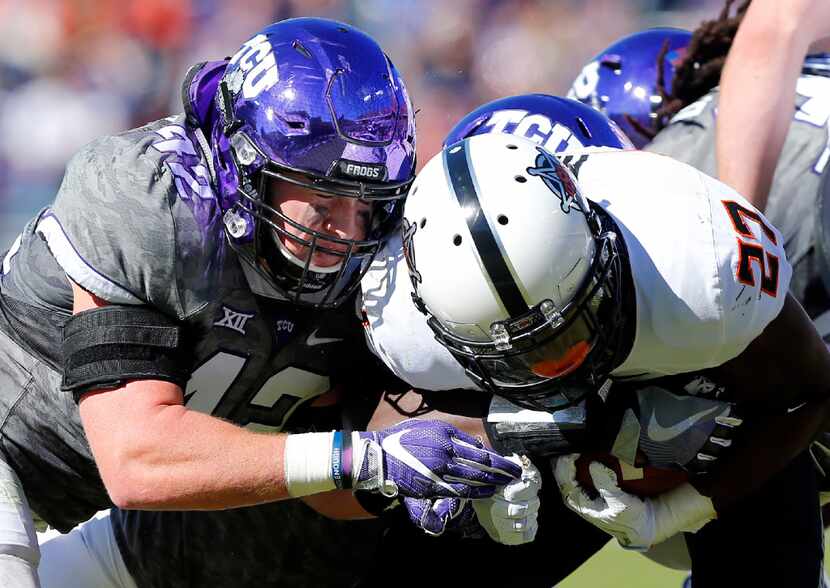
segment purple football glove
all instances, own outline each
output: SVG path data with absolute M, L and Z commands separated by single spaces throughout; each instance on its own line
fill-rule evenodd
M 541 473 L 526 457 L 510 456 L 512 460 L 522 465 L 523 471 L 522 477 L 502 487 L 492 497 L 483 499 L 445 498 L 422 499 L 406 498 L 402 501 L 411 521 L 420 529 L 431 535 L 451 534 L 462 539 L 490 537 L 493 541 L 507 545 L 520 545 L 534 540 L 538 527 L 539 492 L 541 488 Z
M 461 538 L 481 538 L 485 536 L 485 531 L 479 523 L 470 499 L 458 498 L 444 498 L 426 499 L 404 498 L 403 503 L 408 513 L 410 520 L 427 534 L 437 536 L 443 535 L 445 531 Z
M 356 490 L 375 491 L 390 497 L 398 495 L 414 498 L 448 497 L 477 498 L 492 496 L 497 488 L 521 477 L 522 467 L 485 447 L 481 441 L 444 422 L 410 419 L 378 432 L 357 432 L 353 434 L 352 484 Z

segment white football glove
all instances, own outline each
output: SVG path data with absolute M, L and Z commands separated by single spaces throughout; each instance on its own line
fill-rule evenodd
M 494 541 L 507 545 L 519 545 L 533 541 L 538 530 L 539 492 L 541 488 L 541 473 L 526 457 L 519 458 L 516 454 L 507 458 L 523 466 L 521 478 L 501 487 L 491 498 L 472 500 L 479 523 Z
M 696 532 L 717 515 L 710 498 L 701 495 L 689 482 L 656 497 L 644 499 L 620 490 L 615 472 L 599 462 L 592 462 L 589 466 L 590 475 L 599 495 L 596 499 L 591 499 L 575 479 L 577 453 L 557 458 L 555 462 L 554 473 L 566 506 L 591 523 L 615 537 L 622 547 L 642 551 L 680 532 Z

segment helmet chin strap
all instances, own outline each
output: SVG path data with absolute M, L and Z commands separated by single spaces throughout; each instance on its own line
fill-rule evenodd
M 290 252 L 284 244 L 277 231 L 270 229 L 271 238 L 276 245 L 281 254 L 290 262 L 302 269 L 306 266 L 306 262 L 300 259 Z M 334 273 L 340 270 L 343 262 L 342 260 L 338 263 L 326 267 L 313 264 L 309 262 L 308 267 L 310 271 L 323 274 Z

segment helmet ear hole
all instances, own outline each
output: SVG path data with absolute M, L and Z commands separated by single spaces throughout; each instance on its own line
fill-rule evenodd
M 456 246 L 460 246 L 462 242 L 462 238 L 461 235 L 457 234 L 456 234 L 453 239 L 453 244 Z
M 427 221 L 426 217 L 425 217 L 421 219 L 420 223 L 420 227 L 422 230 L 425 226 Z
M 507 147 L 506 148 L 510 150 L 515 150 L 519 148 L 514 144 L 509 144 L 505 146 Z
M 527 178 L 521 175 L 516 175 L 514 178 L 516 182 L 521 183 L 525 183 L 527 180 Z
M 498 223 L 502 225 L 507 225 L 509 221 L 508 217 L 502 214 L 497 217 L 497 219 Z

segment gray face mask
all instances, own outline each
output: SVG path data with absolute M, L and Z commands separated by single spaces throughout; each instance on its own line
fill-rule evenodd
M 284 244 L 277 231 L 272 228 L 269 232 L 274 243 L 281 254 L 291 263 L 302 269 L 306 266 L 306 261 L 299 258 L 290 252 Z M 339 271 L 343 262 L 342 260 L 330 266 L 319 266 L 310 262 L 308 265 L 309 270 L 318 273 L 327 274 Z

